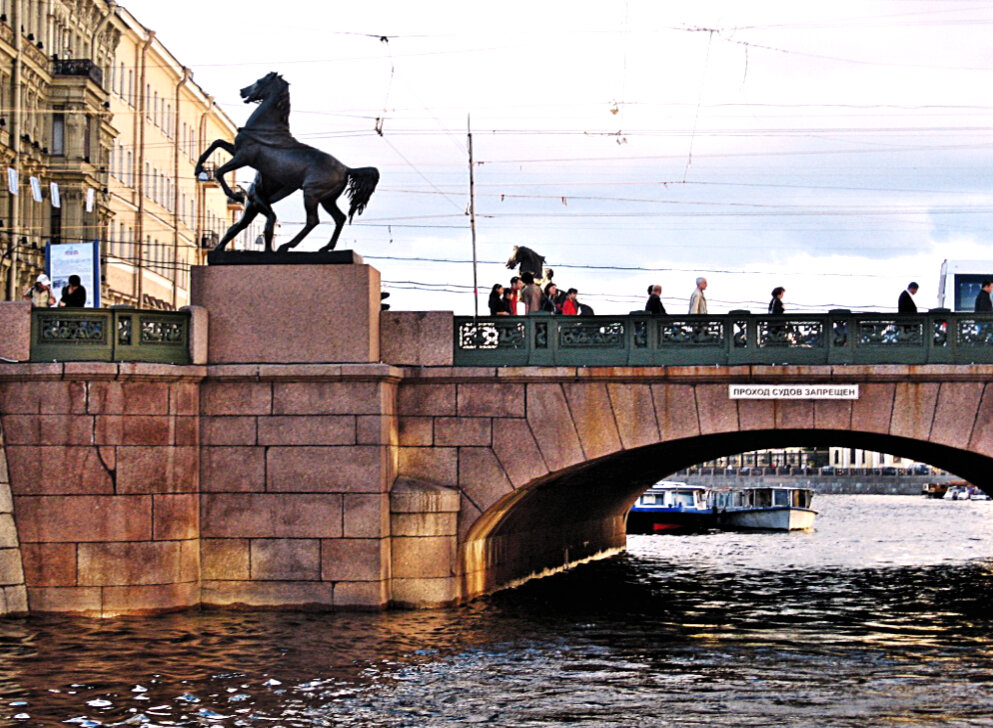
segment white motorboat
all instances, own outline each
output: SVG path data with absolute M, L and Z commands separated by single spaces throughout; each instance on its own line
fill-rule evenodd
M 812 529 L 817 512 L 810 508 L 813 493 L 811 489 L 786 486 L 757 486 L 737 489 L 715 490 L 710 492 L 709 504 L 716 515 L 718 527 L 734 529 L 778 530 L 785 531 Z
M 708 489 L 703 486 L 697 486 L 675 481 L 659 481 L 638 498 L 628 515 L 627 532 L 645 534 L 678 531 L 687 531 L 705 529 L 714 525 L 714 517 L 707 498 Z

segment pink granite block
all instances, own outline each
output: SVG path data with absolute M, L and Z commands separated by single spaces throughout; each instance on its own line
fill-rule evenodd
M 123 383 L 119 381 L 91 381 L 86 384 L 87 400 L 87 412 L 102 415 L 119 415 L 124 413 L 124 396 Z
M 398 429 L 399 445 L 404 446 L 431 446 L 433 442 L 433 429 L 434 417 L 398 417 Z
M 337 494 L 297 494 L 293 493 L 269 494 L 209 493 L 201 496 L 201 534 L 209 538 L 337 538 L 342 536 L 342 497 Z
M 852 400 L 816 400 L 814 404 L 814 427 L 819 430 L 823 429 L 843 431 L 848 431 L 851 427 L 853 404 Z
M 0 386 L 0 410 L 4 415 L 13 414 L 86 414 L 86 389 L 83 382 L 30 380 L 24 381 L 9 381 Z
M 119 615 L 140 615 L 187 609 L 198 605 L 200 594 L 199 583 L 178 583 L 174 584 L 117 586 L 102 588 L 102 601 L 101 616 L 107 618 Z
M 250 576 L 250 539 L 201 539 L 202 577 L 206 580 L 248 580 Z
M 200 382 L 177 382 L 169 385 L 169 413 L 175 415 L 200 415 Z
M 169 416 L 150 416 L 128 415 L 123 417 L 123 423 L 121 443 L 125 445 L 172 445 L 174 438 L 173 419 Z
M 797 429 L 808 430 L 814 427 L 814 402 L 809 400 L 778 400 L 776 404 L 776 421 L 777 429 Z
M 890 434 L 924 441 L 929 438 L 937 400 L 939 387 L 939 383 L 918 383 L 900 383 L 896 385 Z
M 294 581 L 315 581 L 320 579 L 321 567 L 321 541 L 317 539 L 285 539 L 252 539 L 250 547 L 251 579 L 267 581 L 273 580 Z
M 6 449 L 8 473 L 13 495 L 72 494 L 109 494 L 114 492 L 114 472 L 116 465 L 116 454 L 114 448 L 104 448 L 69 446 L 38 447 L 7 445 Z
M 184 494 L 180 495 L 153 495 L 153 540 L 174 540 L 195 539 L 199 537 L 199 494 Z
M 220 492 L 237 492 L 264 491 L 266 486 L 265 449 L 260 447 L 202 447 L 200 451 L 200 483 L 203 491 Z
M 378 362 L 380 357 L 380 276 L 376 268 L 360 263 L 349 265 L 307 265 L 195 266 L 191 272 L 191 302 L 209 309 L 208 360 L 212 363 L 317 363 Z M 294 291 L 293 295 L 267 295 L 265 302 L 264 315 L 260 315 L 259 302 L 253 297 L 244 295 L 245 291 Z
M 889 434 L 893 403 L 895 394 L 895 385 L 891 383 L 868 382 L 859 384 L 859 399 L 853 402 L 852 417 L 852 430 L 856 432 L 863 432 Z
M 946 382 L 941 384 L 938 396 L 934 418 L 929 438 L 931 442 L 965 449 L 968 445 L 985 386 L 983 382 Z
M 713 433 L 737 431 L 739 427 L 737 407 L 737 402 L 729 398 L 727 384 L 708 384 L 696 386 L 696 399 L 701 432 L 706 434 Z
M 151 496 L 80 495 L 76 496 L 15 496 L 15 512 L 21 542 L 69 543 L 73 542 L 136 541 L 149 540 L 151 536 Z
M 94 443 L 94 418 L 86 415 L 11 415 L 3 416 L 4 435 L 7 444 L 14 445 L 89 445 Z
M 277 415 L 318 415 L 339 414 L 344 415 L 379 414 L 383 412 L 383 386 L 381 382 L 374 381 L 306 382 L 276 382 L 273 386 L 273 413 Z
M 178 541 L 159 541 L 154 542 L 100 543 L 81 543 L 78 547 L 78 582 L 80 586 L 122 586 L 144 584 L 171 584 L 179 581 L 180 567 L 180 546 Z
M 182 582 L 199 582 L 201 577 L 200 560 L 200 548 L 201 542 L 199 538 L 189 539 L 179 541 L 180 547 L 180 569 L 179 580 Z
M 629 449 L 659 442 L 660 436 L 654 405 L 651 386 L 646 384 L 628 383 L 609 383 L 607 387 L 612 405 L 613 415 L 624 448 Z
M 31 587 L 27 588 L 29 611 L 33 614 L 65 613 L 99 617 L 101 614 L 102 596 L 100 587 Z
M 398 445 L 397 423 L 395 417 L 390 415 L 360 415 L 355 418 L 355 442 L 359 445 Z
M 435 436 L 435 444 L 439 446 L 451 446 L 455 445 L 470 446 L 489 446 L 492 441 L 492 420 L 488 418 L 457 417 L 457 418 L 440 417 L 435 420 L 434 426 Z
M 473 530 L 478 531 L 486 527 L 481 520 L 482 511 L 468 498 L 463 494 L 460 501 L 461 505 L 457 520 L 458 534 L 458 543 L 463 544 L 467 543 L 472 535 Z
M 387 452 L 383 446 L 352 446 L 348 447 L 269 447 L 266 456 L 267 490 L 273 492 L 383 492 L 385 488 L 384 480 Z
M 356 417 L 339 415 L 331 416 L 314 416 L 275 416 L 258 418 L 258 444 L 265 446 L 304 445 L 353 445 L 356 441 Z
M 239 606 L 270 609 L 292 609 L 330 611 L 334 604 L 333 596 L 334 588 L 332 584 L 323 582 L 268 581 L 263 582 L 247 581 L 205 581 L 202 590 L 202 604 L 210 606 Z
M 257 416 L 201 416 L 199 420 L 201 429 L 201 440 L 204 446 L 248 446 L 257 444 Z
M 456 384 L 434 384 L 404 383 L 398 390 L 398 412 L 401 417 L 428 416 L 451 416 L 456 414 Z
M 193 493 L 199 489 L 199 449 L 195 447 L 167 447 L 118 447 L 117 492 L 121 494 L 166 493 Z
M 457 481 L 457 448 L 451 447 L 444 448 L 436 447 L 399 447 L 398 452 L 398 466 L 400 475 L 443 485 L 455 485 Z
M 166 415 L 170 413 L 169 403 L 170 399 L 170 385 L 164 383 L 127 381 L 122 383 L 123 409 L 123 414 L 156 415 Z
M 562 387 L 558 384 L 530 384 L 527 388 L 527 405 L 528 421 L 543 455 L 544 460 L 552 471 L 558 470 L 583 461 L 584 457 L 575 425 L 572 421 Z
M 26 361 L 30 358 L 31 304 L 27 301 L 1 301 L 0 306 L 0 331 L 4 332 L 0 340 L 0 358 L 15 361 Z
M 219 415 L 267 415 L 271 413 L 273 400 L 272 384 L 268 382 L 214 381 L 208 380 L 201 385 L 201 400 L 202 414 L 214 416 Z
M 370 537 L 377 538 L 388 537 L 390 530 L 389 495 L 384 494 L 344 494 L 343 499 L 343 534 L 345 538 L 363 538 Z
M 503 419 L 493 430 L 493 450 L 514 487 L 518 488 L 533 480 L 548 474 L 549 468 L 546 464 L 542 453 L 527 421 L 522 419 Z
M 66 543 L 25 543 L 20 546 L 23 564 L 24 578 L 27 587 L 76 586 L 76 544 Z
M 379 611 L 385 609 L 390 599 L 390 593 L 391 581 L 387 580 L 379 581 L 340 581 L 334 583 L 334 605 L 335 609 L 362 611 Z
M 436 537 L 394 537 L 392 547 L 392 574 L 394 578 L 425 578 L 453 576 L 456 572 L 456 544 L 454 538 L 446 536 Z
M 200 441 L 200 425 L 198 416 L 172 416 L 173 430 L 173 443 L 178 446 L 198 446 Z
M 739 428 L 743 430 L 775 430 L 775 400 L 752 400 L 737 400 Z
M 474 384 L 464 383 L 457 386 L 457 412 L 460 417 L 515 417 L 525 414 L 525 388 L 524 384 L 506 383 L 484 383 Z
M 666 441 L 698 436 L 700 432 L 700 422 L 698 417 L 695 392 L 691 384 L 653 384 L 652 388 L 658 423 L 662 440 Z
M 567 382 L 562 384 L 569 411 L 580 438 L 582 448 L 586 458 L 593 459 L 622 450 L 621 440 L 606 384 L 599 382 Z M 503 426 L 501 421 L 497 421 L 499 426 Z
M 480 510 L 484 511 L 514 489 L 500 462 L 489 447 L 464 447 L 459 449 L 459 487 Z
M 380 314 L 381 355 L 382 361 L 399 366 L 451 366 L 453 359 L 453 339 L 454 319 L 451 311 L 385 311 Z
M 389 541 L 385 539 L 371 538 L 343 538 L 341 539 L 329 539 L 321 541 L 321 580 L 332 582 L 345 581 L 379 581 L 389 576 Z
M 988 456 L 993 456 L 993 384 L 986 384 L 983 393 L 975 418 L 975 422 L 969 441 L 968 449 L 973 452 Z

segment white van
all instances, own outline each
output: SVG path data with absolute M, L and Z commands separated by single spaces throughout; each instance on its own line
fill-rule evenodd
M 959 311 L 974 312 L 975 300 L 983 280 L 993 280 L 993 261 L 956 261 L 946 260 L 942 262 L 938 291 L 938 307 Z

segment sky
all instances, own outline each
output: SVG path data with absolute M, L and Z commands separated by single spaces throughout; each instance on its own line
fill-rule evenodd
M 912 279 L 920 284 L 918 307 L 935 307 L 942 260 L 993 260 L 993 2 L 948 0 L 839 0 L 830 3 L 628 0 L 624 2 L 553 1 L 317 3 L 289 0 L 280 3 L 124 0 L 123 5 L 160 40 L 239 125 L 254 109 L 241 103 L 237 90 L 273 70 L 291 83 L 291 130 L 298 139 L 333 155 L 350 167 L 377 166 L 382 179 L 365 212 L 343 231 L 337 249 L 353 249 L 380 272 L 394 310 L 447 310 L 470 316 L 475 309 L 468 138 L 471 131 L 479 311 L 485 312 L 489 289 L 513 275 L 504 264 L 517 244 L 543 253 L 559 287 L 573 287 L 598 314 L 618 314 L 643 308 L 648 285 L 660 283 L 668 312 L 684 313 L 697 276 L 705 276 L 711 313 L 743 308 L 764 313 L 773 287 L 784 286 L 786 313 L 844 308 L 863 311 L 895 310 L 898 295 Z M 288 240 L 305 216 L 297 195 L 279 204 L 280 240 Z M 322 223 L 298 249 L 316 249 L 331 237 L 331 218 L 322 212 Z

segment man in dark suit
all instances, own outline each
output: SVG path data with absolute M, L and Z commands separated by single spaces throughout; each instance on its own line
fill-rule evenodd
M 991 300 L 991 291 L 993 291 L 993 281 L 985 279 L 982 283 L 980 292 L 977 294 L 975 302 L 975 312 L 980 313 L 993 313 L 993 300 Z
M 918 292 L 919 287 L 916 282 L 911 282 L 908 286 L 906 290 L 901 293 L 898 302 L 898 313 L 917 313 L 917 307 L 912 297 Z

